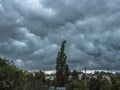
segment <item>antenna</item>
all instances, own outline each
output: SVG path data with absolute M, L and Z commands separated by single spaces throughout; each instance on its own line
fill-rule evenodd
M 84 84 L 84 90 L 86 90 L 87 83 L 86 82 L 86 71 L 87 67 L 85 67 L 85 73 Z

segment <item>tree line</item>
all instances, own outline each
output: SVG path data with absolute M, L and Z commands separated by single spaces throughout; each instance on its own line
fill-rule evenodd
M 36 75 L 33 75 L 33 73 L 25 72 L 26 71 L 21 70 L 14 65 L 13 63 L 6 59 L 0 58 L 0 90 L 48 90 L 48 86 L 46 85 L 45 84 L 45 75 L 42 71 L 36 72 L 34 74 Z

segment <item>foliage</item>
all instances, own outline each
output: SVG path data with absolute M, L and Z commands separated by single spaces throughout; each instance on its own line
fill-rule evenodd
M 39 72 L 35 72 L 35 79 L 37 79 L 44 83 L 45 83 L 45 76 L 44 72 L 40 71 Z
M 67 83 L 69 79 L 69 75 L 70 71 L 68 65 L 67 66 L 66 61 L 67 57 L 64 52 L 65 46 L 66 41 L 63 41 L 61 47 L 60 51 L 58 53 L 57 59 L 56 64 L 57 62 L 56 69 L 56 76 L 57 86 L 64 86 L 65 84 L 66 83 Z
M 111 77 L 112 81 L 112 85 L 111 90 L 120 90 L 120 76 L 115 76 L 117 77 Z
M 70 81 L 67 85 L 66 84 L 67 90 L 84 90 L 85 86 L 84 88 L 84 80 L 74 80 Z M 86 90 L 88 90 L 88 87 L 86 87 Z
M 70 79 L 74 80 L 78 80 L 78 72 L 74 70 L 73 71 L 71 74 L 72 78 Z
M 25 90 L 22 88 L 25 88 L 26 79 L 24 73 L 15 66 L 14 65 L 14 64 L 5 59 L 0 58 L 0 90 L 9 90 L 7 89 L 11 90 L 18 89 L 16 90 L 20 89 Z
M 89 90 L 111 90 L 110 84 L 109 84 L 104 80 L 100 77 L 102 76 L 98 76 L 97 78 L 91 78 L 89 88 Z

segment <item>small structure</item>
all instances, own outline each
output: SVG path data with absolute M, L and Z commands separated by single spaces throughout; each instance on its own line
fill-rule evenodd
M 80 80 L 82 80 L 83 76 L 83 72 L 82 74 L 78 74 L 79 81 Z
M 102 79 L 103 77 L 104 81 L 105 79 L 108 84 L 112 84 L 112 83 L 111 79 L 109 75 L 102 75 Z
M 51 75 L 47 74 L 45 77 L 45 79 L 54 80 L 56 78 L 55 74 L 49 74 Z

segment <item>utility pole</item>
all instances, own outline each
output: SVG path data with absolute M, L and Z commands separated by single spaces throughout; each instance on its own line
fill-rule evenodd
M 86 90 L 87 83 L 86 82 L 86 70 L 87 68 L 85 66 L 85 72 L 84 83 L 84 90 Z

